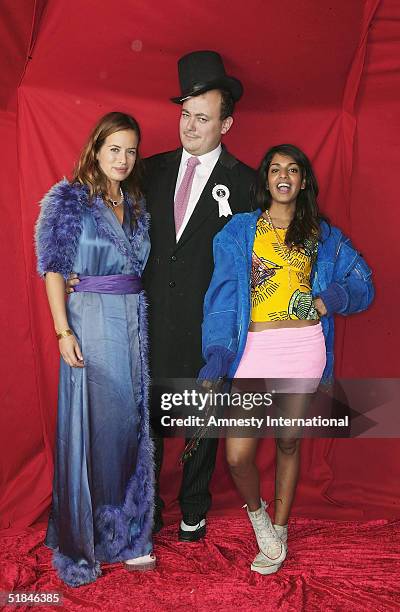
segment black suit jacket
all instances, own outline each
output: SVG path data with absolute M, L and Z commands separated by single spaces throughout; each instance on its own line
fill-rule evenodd
M 213 268 L 213 238 L 231 217 L 219 217 L 219 205 L 212 195 L 212 188 L 218 184 L 227 186 L 230 192 L 229 203 L 233 214 L 251 210 L 256 172 L 223 149 L 180 240 L 176 243 L 174 219 L 174 196 L 182 149 L 177 150 L 157 155 L 145 160 L 147 208 L 151 216 L 150 228 L 151 250 L 144 277 L 144 283 L 149 299 L 150 352 L 151 372 L 153 377 L 196 377 L 203 363 L 201 348 L 201 326 L 203 315 L 203 300 L 211 279 Z

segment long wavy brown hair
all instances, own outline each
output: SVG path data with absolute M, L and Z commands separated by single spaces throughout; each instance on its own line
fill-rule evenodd
M 95 126 L 83 148 L 80 156 L 73 172 L 72 181 L 85 185 L 89 188 L 89 201 L 99 195 L 106 195 L 109 190 L 109 183 L 108 179 L 101 169 L 96 158 L 96 155 L 109 135 L 122 130 L 132 130 L 136 133 L 138 140 L 137 152 L 135 164 L 132 171 L 128 177 L 121 182 L 121 187 L 124 193 L 132 199 L 136 217 L 139 212 L 138 200 L 142 197 L 141 183 L 143 172 L 143 164 L 139 152 L 139 145 L 141 137 L 140 128 L 138 122 L 130 115 L 119 112 L 111 112 L 101 117 Z
M 323 220 L 329 224 L 329 219 L 319 211 L 317 199 L 319 191 L 318 183 L 309 160 L 302 150 L 291 144 L 282 144 L 270 148 L 265 155 L 258 169 L 258 175 L 256 197 L 256 203 L 263 211 L 268 210 L 271 204 L 271 194 L 266 188 L 269 167 L 275 154 L 280 154 L 287 157 L 291 157 L 298 165 L 300 169 L 301 179 L 305 179 L 305 189 L 300 191 L 297 199 L 294 217 L 287 230 L 285 240 L 286 245 L 290 247 L 303 247 L 306 241 L 315 237 L 319 238 L 320 234 L 320 222 Z

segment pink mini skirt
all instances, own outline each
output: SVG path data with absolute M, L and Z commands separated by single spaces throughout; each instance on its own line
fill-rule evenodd
M 271 329 L 258 332 L 248 332 L 244 353 L 234 378 L 249 379 L 253 378 L 262 379 L 283 379 L 277 389 L 282 393 L 313 393 L 317 388 L 326 364 L 326 348 L 321 323 L 301 328 L 287 328 Z

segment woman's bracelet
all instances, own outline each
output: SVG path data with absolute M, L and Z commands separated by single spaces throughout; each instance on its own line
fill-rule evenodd
M 66 329 L 61 332 L 57 333 L 56 331 L 56 336 L 58 340 L 59 340 L 65 337 L 73 335 L 73 333 L 71 329 Z

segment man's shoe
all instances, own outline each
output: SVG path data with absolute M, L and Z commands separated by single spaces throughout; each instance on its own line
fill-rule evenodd
M 199 540 L 205 537 L 206 533 L 206 521 L 205 517 L 196 515 L 186 515 L 181 522 L 178 534 L 179 541 L 194 542 Z

